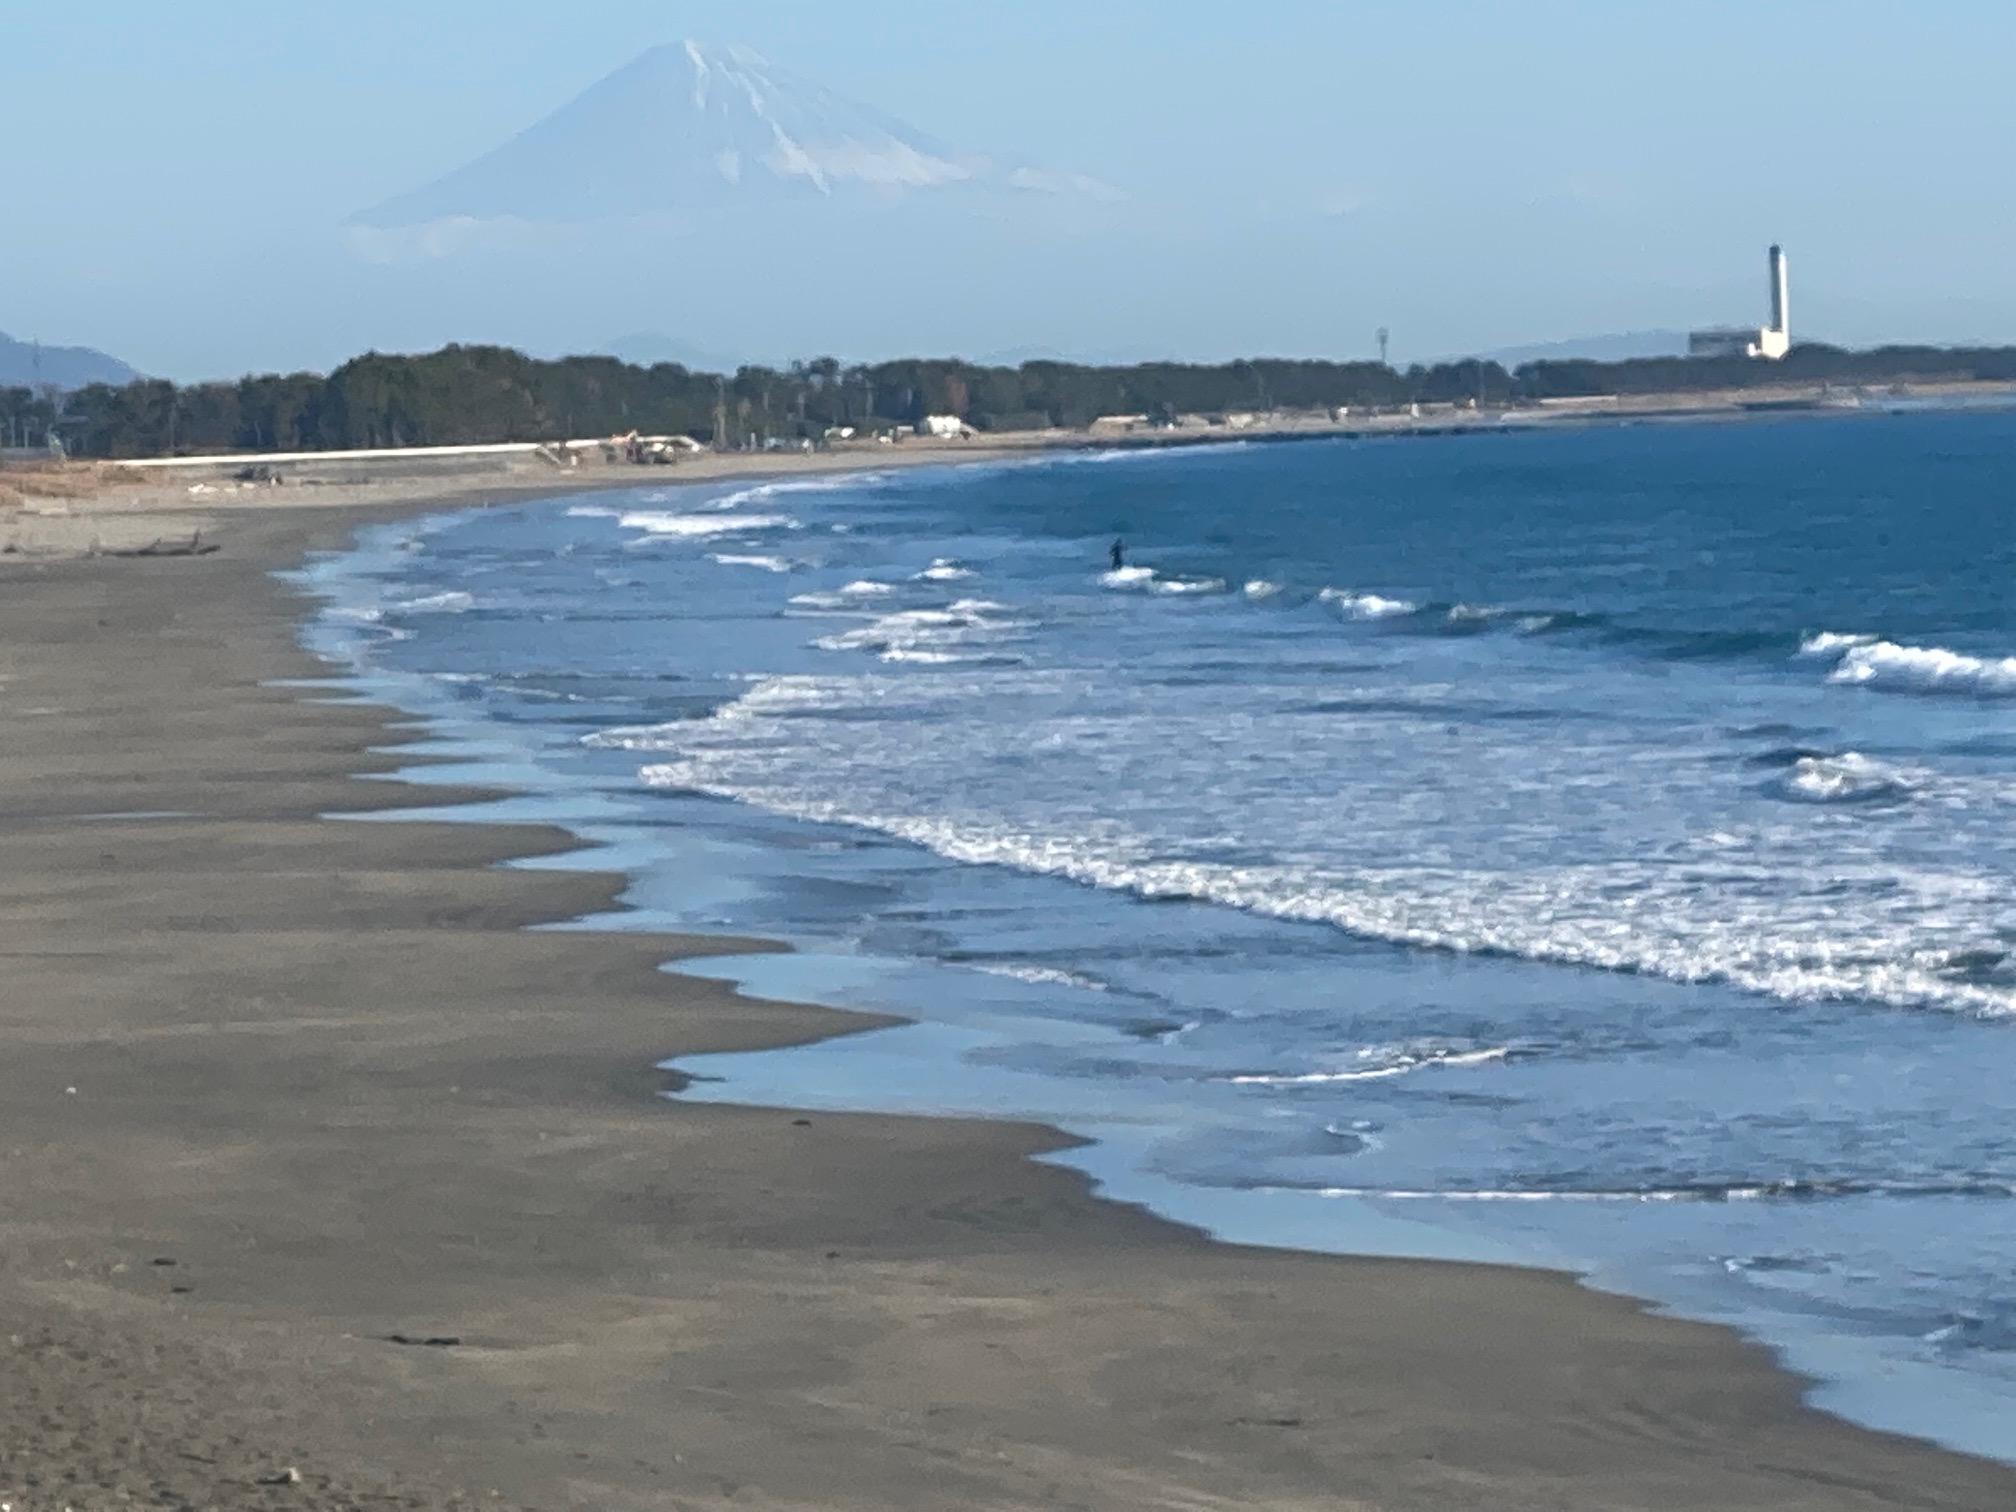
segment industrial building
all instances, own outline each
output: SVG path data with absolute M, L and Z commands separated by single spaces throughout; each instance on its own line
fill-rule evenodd
M 1783 358 L 1790 349 L 1789 318 L 1789 289 L 1786 259 L 1781 246 L 1773 245 L 1769 250 L 1770 303 L 1771 323 L 1763 328 L 1729 327 L 1711 328 L 1689 332 L 1688 355 L 1692 357 L 1744 357 L 1777 360 Z

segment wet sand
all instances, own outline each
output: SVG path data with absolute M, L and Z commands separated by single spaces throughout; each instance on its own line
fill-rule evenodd
M 403 505 L 238 510 L 212 517 L 216 553 L 182 558 L 0 558 L 0 827 L 0 1497 L 18 1512 L 59 1506 L 757 1508 L 1991 1509 L 2016 1505 L 2016 1471 L 1852 1427 L 1800 1406 L 1800 1385 L 1727 1330 L 1658 1318 L 1550 1273 L 1241 1250 L 1090 1196 L 1076 1175 L 1026 1160 L 1060 1136 L 1028 1126 L 683 1105 L 660 1097 L 659 1059 L 862 1029 L 862 1018 L 750 999 L 657 968 L 722 941 L 524 930 L 611 904 L 619 877 L 500 870 L 498 861 L 569 846 L 551 829 L 323 818 L 443 802 L 444 792 L 355 777 L 399 766 L 400 716 L 273 681 L 321 674 L 294 640 L 303 605 L 268 574 Z

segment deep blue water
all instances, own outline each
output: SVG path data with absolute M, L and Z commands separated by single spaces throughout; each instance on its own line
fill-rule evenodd
M 528 793 L 504 810 L 566 821 L 635 875 L 629 922 L 789 937 L 804 953 L 722 965 L 754 990 L 906 1012 L 921 1025 L 773 1056 L 712 1058 L 695 1096 L 1043 1117 L 1100 1141 L 1070 1158 L 1122 1194 L 1239 1239 L 1566 1264 L 1609 1286 L 1752 1329 L 1827 1381 L 1821 1400 L 1870 1420 L 2016 1458 L 2016 415 L 1934 414 L 1124 454 L 796 483 L 663 489 L 462 514 L 380 531 L 308 575 L 332 600 L 313 642 L 435 722 L 440 748 Z M 1129 542 L 1130 569 L 1106 571 L 1112 537 Z

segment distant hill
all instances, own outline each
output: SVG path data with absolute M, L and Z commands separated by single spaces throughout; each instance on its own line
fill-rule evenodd
M 125 363 L 102 352 L 86 347 L 52 346 L 20 341 L 0 332 L 0 387 L 26 387 L 45 382 L 69 391 L 99 382 L 121 387 L 143 376 Z
M 635 332 L 606 342 L 596 349 L 595 355 L 611 356 L 638 367 L 649 367 L 663 363 L 674 363 L 696 372 L 733 374 L 748 360 L 700 347 L 658 332 Z
M 1580 338 L 1502 349 L 1481 354 L 1487 360 L 1494 360 L 1509 371 L 1523 364 L 1540 361 L 1584 361 L 1615 362 L 1648 358 L 1685 356 L 1687 349 L 1687 334 L 1676 330 L 1652 330 Z

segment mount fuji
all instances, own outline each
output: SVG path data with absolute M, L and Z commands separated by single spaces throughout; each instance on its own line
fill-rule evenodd
M 1119 194 L 1096 180 L 960 152 L 895 119 L 772 65 L 746 48 L 714 49 L 691 41 L 650 49 L 503 145 L 434 181 L 353 217 L 352 230 L 417 238 L 423 250 L 447 250 L 487 223 L 515 224 L 519 231 L 622 219 L 705 215 L 749 205 L 843 199 L 891 201 L 915 195 L 977 190 L 1111 199 Z

